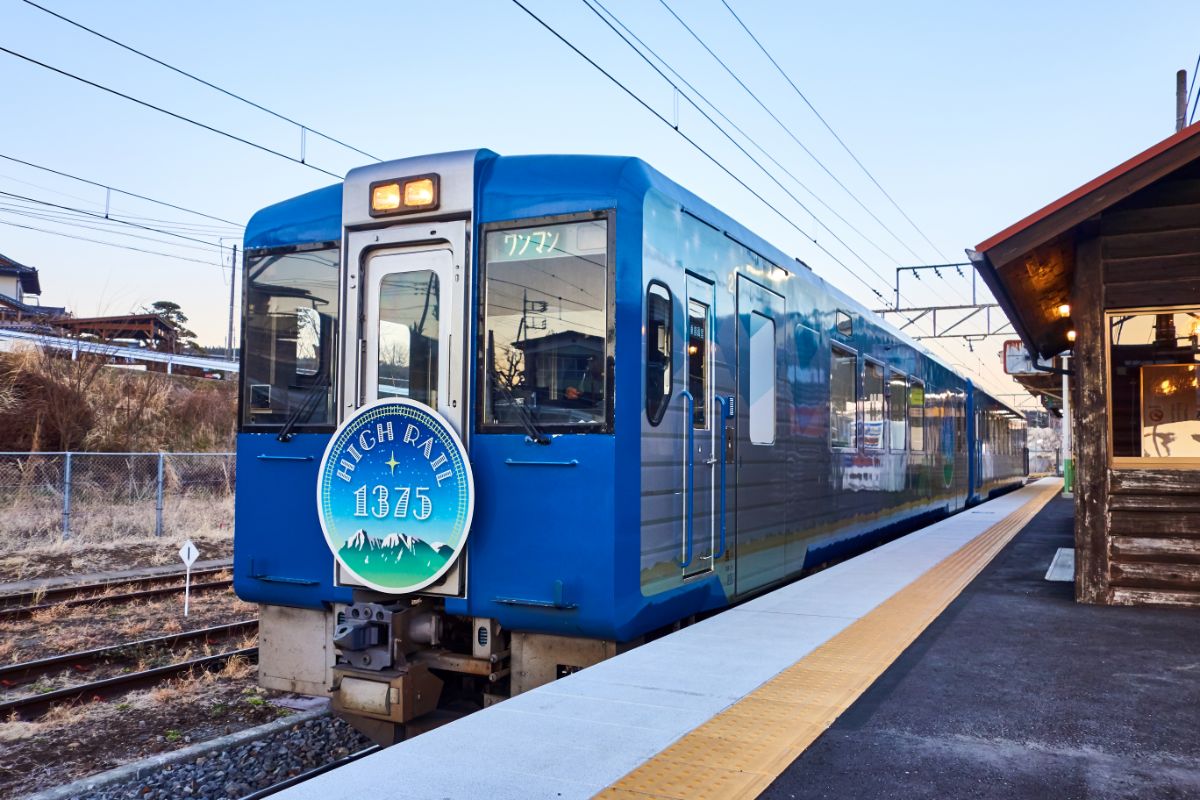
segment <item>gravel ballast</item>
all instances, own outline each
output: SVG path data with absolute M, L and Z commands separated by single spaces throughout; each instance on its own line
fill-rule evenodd
M 110 785 L 79 795 L 79 800 L 176 800 L 183 797 L 199 800 L 234 800 L 300 773 L 323 765 L 366 747 L 371 743 L 346 723 L 328 716 L 304 721 L 261 739 L 166 766 L 159 770 L 125 782 Z

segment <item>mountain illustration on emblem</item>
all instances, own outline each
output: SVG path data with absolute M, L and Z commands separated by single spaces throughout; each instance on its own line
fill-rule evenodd
M 417 537 L 399 533 L 390 533 L 381 539 L 371 536 L 362 528 L 347 538 L 338 552 L 339 559 L 362 578 L 384 586 L 402 586 L 422 582 L 441 570 L 454 555 L 454 549 L 448 545 L 438 542 L 429 543 Z

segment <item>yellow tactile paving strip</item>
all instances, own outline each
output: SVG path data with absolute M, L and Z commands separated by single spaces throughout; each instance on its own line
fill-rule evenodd
M 1062 487 L 1054 482 L 1036 492 L 1022 507 L 1000 520 L 804 658 L 597 795 L 610 800 L 755 798 L 857 699 Z

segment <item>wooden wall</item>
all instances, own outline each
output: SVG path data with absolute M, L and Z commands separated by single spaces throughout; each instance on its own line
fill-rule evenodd
M 1101 214 L 1098 225 L 1083 226 L 1077 231 L 1071 315 L 1078 332 L 1074 352 L 1074 437 L 1078 477 L 1076 512 L 1076 596 L 1081 602 L 1120 604 L 1160 603 L 1200 606 L 1200 470 L 1173 468 L 1138 469 L 1110 468 L 1104 315 L 1105 309 L 1200 304 L 1200 164 L 1193 164 L 1137 193 Z

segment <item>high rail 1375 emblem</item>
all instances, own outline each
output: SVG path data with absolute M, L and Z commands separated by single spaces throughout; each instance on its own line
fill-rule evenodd
M 327 447 L 320 466 L 317 489 L 318 515 L 328 545 L 341 566 L 362 584 L 382 592 L 405 593 L 420 590 L 439 580 L 453 565 L 465 545 L 473 513 L 474 492 L 473 479 L 465 448 L 452 428 L 429 407 L 408 399 L 386 399 L 363 407 L 341 425 Z

